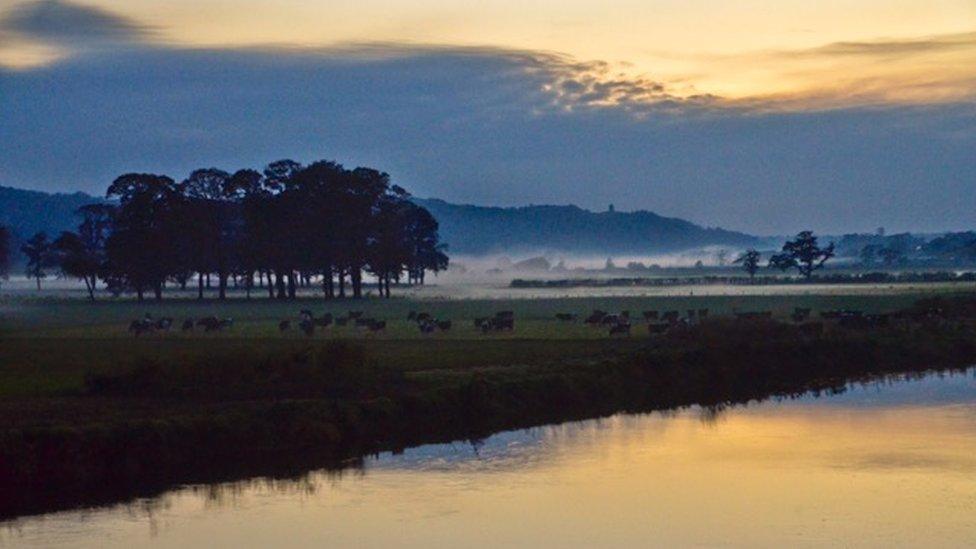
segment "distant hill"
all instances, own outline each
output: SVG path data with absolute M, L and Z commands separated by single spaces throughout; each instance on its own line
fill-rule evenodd
M 46 231 L 52 238 L 64 230 L 74 229 L 80 221 L 74 212 L 81 206 L 101 201 L 101 199 L 81 192 L 71 194 L 49 193 L 0 186 L 0 224 L 10 227 L 18 239 L 25 239 L 40 231 Z
M 657 253 L 678 251 L 710 245 L 739 246 L 757 245 L 758 238 L 746 234 L 715 228 L 705 228 L 682 219 L 664 217 L 649 211 L 623 212 L 593 212 L 574 206 L 531 206 L 507 208 L 452 204 L 438 199 L 414 199 L 427 208 L 440 223 L 442 239 L 449 244 L 449 252 L 464 254 L 483 254 L 495 252 L 552 251 L 583 253 Z
M 558 251 L 572 253 L 655 253 L 676 251 L 709 245 L 742 246 L 756 245 L 757 239 L 749 235 L 715 228 L 704 228 L 684 220 L 664 217 L 651 212 L 593 212 L 574 206 L 533 206 L 506 208 L 453 204 L 437 199 L 414 199 L 429 210 L 440 222 L 442 240 L 448 244 L 451 253 L 475 255 L 500 252 Z M 0 224 L 10 226 L 18 238 L 25 239 L 39 231 L 45 231 L 52 237 L 64 230 L 73 229 L 79 221 L 74 212 L 79 206 L 104 200 L 84 193 L 54 194 L 0 186 Z

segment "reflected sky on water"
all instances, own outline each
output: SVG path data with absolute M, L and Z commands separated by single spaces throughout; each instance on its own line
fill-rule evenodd
M 976 537 L 976 382 L 973 372 L 911 380 L 897 379 L 854 386 L 843 394 L 759 403 L 722 410 L 689 409 L 676 412 L 631 415 L 502 433 L 481 441 L 421 446 L 396 455 L 386 453 L 366 460 L 361 468 L 310 474 L 299 480 L 277 481 L 263 479 L 213 486 L 188 487 L 151 500 L 105 509 L 61 513 L 9 523 L 0 533 L 2 546 L 113 547 L 307 547 L 425 547 L 764 546 L 964 546 Z

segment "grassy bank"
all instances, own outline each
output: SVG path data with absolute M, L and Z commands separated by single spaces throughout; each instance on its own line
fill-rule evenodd
M 936 318 L 919 317 L 869 329 L 846 329 L 828 325 L 822 331 L 775 321 L 745 322 L 721 317 L 656 338 L 604 339 L 418 340 L 414 341 L 262 340 L 247 349 L 210 340 L 205 350 L 192 340 L 187 348 L 152 347 L 156 342 L 139 340 L 144 352 L 110 358 L 135 340 L 109 342 L 109 350 L 85 368 L 80 376 L 63 375 L 55 386 L 13 389 L 0 402 L 0 514 L 7 516 L 123 499 L 164 489 L 175 484 L 294 473 L 314 467 L 335 466 L 369 453 L 428 442 L 480 437 L 495 431 L 627 411 L 662 409 L 692 404 L 719 405 L 813 390 L 841 391 L 848 381 L 887 374 L 969 366 L 976 362 L 976 300 L 925 302 L 916 311 L 943 310 Z M 51 353 L 77 352 L 89 343 L 58 340 Z M 17 340 L 22 352 L 39 340 Z

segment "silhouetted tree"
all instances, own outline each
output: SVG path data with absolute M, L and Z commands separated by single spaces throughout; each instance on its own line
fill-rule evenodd
M 759 269 L 761 253 L 754 249 L 749 249 L 737 258 L 733 263 L 741 263 L 744 270 L 750 275 L 750 280 L 754 280 L 754 278 Z
M 227 172 L 214 168 L 194 170 L 177 188 L 182 199 L 181 206 L 183 227 L 191 233 L 189 251 L 198 279 L 198 298 L 203 298 L 204 278 L 212 272 L 216 272 L 218 279 L 218 299 L 226 299 L 227 280 L 231 273 L 232 262 L 239 233 L 235 219 L 235 205 L 232 201 L 232 193 L 229 183 L 231 176 Z
M 46 269 L 53 265 L 51 245 L 45 232 L 38 232 L 25 242 L 20 251 L 27 257 L 27 261 L 25 274 L 36 281 L 37 290 L 41 291 L 41 280 L 47 276 Z
M 108 276 L 114 283 L 133 290 L 137 293 L 138 299 L 142 300 L 146 291 L 153 291 L 157 300 L 161 299 L 163 285 L 167 277 L 180 264 L 177 260 L 177 249 L 173 244 L 180 238 L 194 238 L 193 234 L 186 234 L 175 215 L 179 202 L 179 194 L 173 179 L 161 175 L 132 173 L 120 176 L 108 188 L 107 197 L 120 201 L 114 217 L 114 228 L 106 244 Z
M 165 280 L 175 280 L 183 286 L 193 273 L 197 274 L 198 298 L 203 296 L 211 274 L 217 273 L 220 299 L 225 298 L 228 281 L 243 285 L 249 298 L 255 278 L 268 284 L 269 297 L 295 297 L 297 286 L 307 287 L 315 276 L 321 276 L 324 296 L 329 297 L 344 295 L 347 281 L 351 284 L 353 297 L 362 297 L 363 272 L 374 274 L 380 283 L 381 295 L 390 296 L 390 285 L 405 273 L 422 283 L 425 271 L 446 269 L 449 260 L 437 235 L 438 224 L 428 211 L 410 201 L 406 191 L 390 183 L 388 174 L 368 168 L 347 169 L 334 162 L 321 161 L 305 166 L 287 159 L 270 163 L 262 173 L 245 169 L 232 174 L 213 168 L 196 170 L 178 185 L 166 176 L 150 174 L 126 174 L 114 180 L 106 195 L 119 201 L 114 210 L 106 205 L 101 218 L 88 217 L 78 232 L 59 236 L 57 249 L 63 273 L 85 280 L 91 299 L 99 276 L 113 294 L 131 290 L 141 299 L 146 291 L 153 291 L 160 300 Z
M 788 241 L 783 245 L 781 253 L 771 256 L 768 266 L 785 271 L 791 268 L 796 268 L 802 276 L 809 280 L 814 272 L 823 267 L 826 261 L 835 256 L 833 241 L 824 248 L 819 247 L 816 236 L 810 231 L 802 231 L 792 240 Z
M 411 202 L 406 205 L 407 209 L 404 228 L 409 245 L 409 255 L 407 267 L 410 283 L 424 284 L 426 271 L 438 272 L 447 269 L 449 260 L 446 254 L 446 245 L 439 243 L 439 224 L 430 212 L 424 208 Z
M 53 243 L 52 247 L 56 261 L 62 274 L 84 280 L 90 301 L 95 301 L 95 291 L 98 279 L 105 273 L 107 262 L 106 247 L 113 221 L 114 207 L 106 204 L 94 204 L 79 208 L 77 213 L 83 217 L 76 232 L 64 231 Z

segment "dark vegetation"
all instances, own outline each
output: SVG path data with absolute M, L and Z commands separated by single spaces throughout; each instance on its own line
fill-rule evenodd
M 734 317 L 696 314 L 696 323 L 679 323 L 658 335 L 586 342 L 511 341 L 520 348 L 506 361 L 485 359 L 466 341 L 443 343 L 457 346 L 457 365 L 431 370 L 429 361 L 444 359 L 432 341 L 420 341 L 419 355 L 411 361 L 399 350 L 378 360 L 369 345 L 344 342 L 308 344 L 289 352 L 223 351 L 214 346 L 210 355 L 138 361 L 126 367 L 90 372 L 76 391 L 40 398 L 0 400 L 0 515 L 9 516 L 121 499 L 160 490 L 177 483 L 225 480 L 244 476 L 294 473 L 311 467 L 338 466 L 345 460 L 380 450 L 394 450 L 418 443 L 481 437 L 497 430 L 604 415 L 620 411 L 644 411 L 696 404 L 718 406 L 775 396 L 794 396 L 810 391 L 842 391 L 848 382 L 888 374 L 968 367 L 976 361 L 976 298 L 926 299 L 897 314 L 863 315 L 855 311 L 823 311 L 816 317 L 798 309 L 792 322 L 779 322 L 760 312 Z M 526 345 L 539 347 L 540 353 L 525 353 Z M 852 318 L 872 318 L 870 322 L 847 322 Z M 501 339 L 485 349 L 503 347 Z
M 265 289 L 270 297 L 295 298 L 298 286 L 309 286 L 315 278 L 327 298 L 347 296 L 347 281 L 353 298 L 362 297 L 364 272 L 376 278 L 380 295 L 390 296 L 390 285 L 405 275 L 407 282 L 423 284 L 426 272 L 446 269 L 448 260 L 438 236 L 438 223 L 428 211 L 414 203 L 403 188 L 390 183 L 389 175 L 369 168 L 347 169 L 333 162 L 319 161 L 305 167 L 288 159 L 270 163 L 262 173 L 244 168 L 232 174 L 213 168 L 196 170 L 180 183 L 162 175 L 129 173 L 118 177 L 108 188 L 107 197 L 112 202 L 87 205 L 77 210 L 82 220 L 76 231 L 64 231 L 52 244 L 44 232 L 35 233 L 20 249 L 27 257 L 26 274 L 40 283 L 49 268 L 57 267 L 62 274 L 84 280 L 91 300 L 99 280 L 115 295 L 133 291 L 140 300 L 151 291 L 160 300 L 168 283 L 184 288 L 195 279 L 200 300 L 214 275 L 218 299 L 226 298 L 229 283 L 243 287 L 248 297 L 255 286 Z

